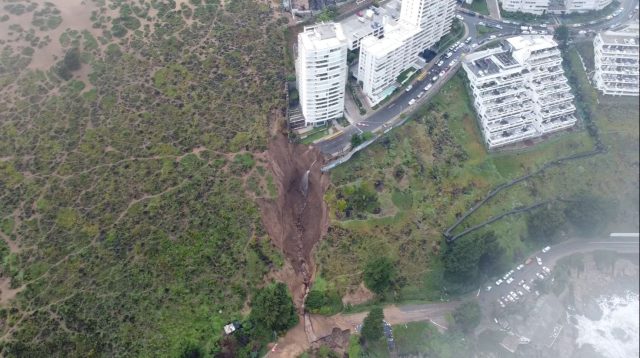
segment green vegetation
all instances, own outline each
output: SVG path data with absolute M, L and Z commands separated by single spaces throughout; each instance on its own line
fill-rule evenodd
M 171 1 L 94 2 L 97 11 L 87 17 L 88 29 L 65 29 L 53 48 L 61 47 L 55 65 L 42 69 L 49 57 L 38 51 L 52 40 L 39 27 L 55 27 L 56 11 L 34 13 L 48 8 L 41 2 L 2 4 L 11 15 L 27 14 L 24 32 L 16 34 L 1 50 L 0 107 L 0 217 L 2 236 L 2 275 L 18 293 L 1 311 L 2 356 L 150 356 L 213 355 L 231 351 L 231 356 L 259 355 L 265 341 L 275 338 L 270 330 L 264 338 L 247 318 L 249 303 L 258 308 L 263 297 L 284 297 L 284 293 L 255 295 L 264 286 L 266 273 L 282 264 L 282 258 L 271 244 L 262 224 L 258 207 L 251 199 L 258 192 L 278 195 L 270 173 L 259 174 L 271 120 L 284 109 L 284 22 L 267 4 L 246 0 L 234 0 L 222 6 L 216 1 L 186 2 L 177 8 Z M 223 340 L 222 327 L 232 321 L 242 322 L 242 330 Z M 126 29 L 126 36 L 119 38 L 110 30 L 117 24 Z M 268 328 L 286 329 L 293 320 L 287 319 Z M 30 67 L 32 57 L 44 60 Z
M 270 285 L 259 290 L 252 302 L 250 318 L 259 330 L 265 332 L 266 337 L 273 331 L 280 333 L 284 332 L 298 323 L 298 317 L 287 287 L 284 283 L 278 283 Z
M 611 217 L 600 229 L 607 230 L 625 228 L 637 231 L 637 188 L 635 164 L 638 160 L 638 99 L 599 97 L 587 80 L 575 50 L 570 49 L 566 57 L 570 67 L 566 74 L 575 87 L 576 102 L 581 114 L 589 112 L 590 116 L 573 130 L 554 136 L 532 147 L 509 152 L 487 153 L 470 102 L 463 75 L 459 74 L 446 84 L 429 104 L 419 109 L 405 125 L 390 132 L 346 163 L 331 171 L 332 184 L 326 195 L 333 221 L 327 236 L 317 250 L 317 260 L 322 276 L 343 293 L 363 282 L 365 266 L 374 258 L 382 256 L 393 257 L 396 263 L 397 287 L 393 300 L 437 300 L 450 294 L 470 291 L 479 281 L 464 281 L 465 275 L 490 277 L 510 263 L 545 245 L 547 239 L 558 240 L 563 237 L 582 237 L 580 223 L 574 220 L 565 226 L 558 222 L 547 228 L 535 227 L 538 221 L 528 215 L 544 217 L 544 207 L 527 214 L 509 216 L 462 238 L 451 246 L 442 241 L 442 232 L 470 207 L 498 185 L 540 168 L 544 164 L 559 157 L 593 150 L 596 144 L 591 134 L 599 130 L 606 153 L 565 163 L 549 169 L 498 194 L 470 216 L 455 230 L 454 235 L 509 210 L 547 200 L 551 201 L 549 208 L 564 215 L 571 201 L 588 191 L 598 200 L 608 198 L 624 211 L 610 207 Z M 374 184 L 380 212 L 345 216 L 344 190 L 360 183 Z M 492 248 L 485 251 L 485 234 Z M 493 260 L 482 254 L 499 253 Z M 483 266 L 494 260 L 495 266 Z M 449 256 L 453 251 L 460 256 Z
M 539 241 L 541 245 L 545 245 L 555 243 L 559 240 L 561 232 L 566 228 L 566 217 L 558 202 L 544 206 L 544 207 L 533 212 L 527 216 L 527 226 L 528 238 Z
M 329 315 L 340 312 L 343 309 L 341 296 L 334 287 L 330 287 L 326 281 L 321 277 L 317 277 L 305 301 L 305 308 L 308 312 Z
M 388 258 L 383 256 L 370 261 L 365 267 L 364 278 L 365 285 L 372 291 L 378 294 L 382 294 L 388 290 L 392 286 L 395 274 L 394 269 L 394 263 Z
M 465 2 L 461 5 L 465 8 L 480 14 L 485 15 L 489 15 L 490 13 L 487 4 L 486 0 L 473 0 L 472 4 L 468 4 Z
M 317 23 L 318 22 L 330 22 L 334 20 L 339 13 L 337 8 L 334 6 L 326 6 L 322 11 L 316 18 Z
M 606 234 L 610 220 L 616 216 L 615 209 L 615 205 L 607 200 L 588 193 L 582 193 L 570 200 L 564 212 L 568 220 L 576 229 L 579 234 L 583 237 L 598 237 Z
M 428 322 L 413 322 L 403 325 L 394 326 L 393 331 L 396 344 L 397 350 L 399 356 L 423 356 L 443 358 L 448 358 L 469 357 L 473 356 L 470 346 L 461 334 L 455 331 L 448 331 L 443 334 L 438 332 L 438 329 L 432 324 Z
M 498 30 L 492 27 L 490 27 L 482 25 L 476 25 L 476 29 L 479 34 L 482 35 L 491 34 L 489 33 L 497 32 Z
M 562 25 L 557 28 L 556 29 L 554 33 L 554 38 L 558 43 L 561 48 L 565 48 L 569 39 L 569 29 L 566 25 Z
M 352 147 L 356 147 L 361 144 L 373 138 L 373 134 L 370 132 L 364 132 L 360 134 L 358 133 L 353 134 L 351 138 L 351 145 Z
M 436 52 L 440 53 L 457 41 L 461 39 L 464 33 L 464 27 L 461 20 L 454 19 L 452 25 L 451 30 L 444 36 L 440 39 L 436 45 L 438 47 Z
M 462 304 L 455 309 L 452 315 L 454 322 L 455 328 L 467 334 L 471 333 L 478 325 L 480 323 L 482 316 L 481 309 L 479 305 L 476 301 L 467 301 Z
M 383 327 L 384 314 L 382 308 L 377 307 L 370 310 L 370 311 L 363 321 L 361 332 L 361 339 L 364 345 L 376 342 L 382 338 L 384 334 Z

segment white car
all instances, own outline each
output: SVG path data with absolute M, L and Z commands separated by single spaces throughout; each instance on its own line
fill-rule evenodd
M 432 86 L 432 85 L 430 82 L 425 88 L 424 86 L 424 91 L 428 91 Z
M 514 302 L 515 300 L 512 296 L 508 295 L 507 298 L 510 302 Z
M 518 285 L 521 286 L 525 284 L 525 280 L 522 280 L 518 282 Z
M 451 61 L 449 65 L 449 67 L 453 67 L 457 64 L 457 60 L 455 59 Z
M 504 303 L 500 302 L 498 303 L 500 303 L 500 307 L 503 308 L 505 308 L 506 307 Z
M 437 75 L 433 77 L 432 80 L 434 82 L 436 82 L 438 79 L 438 75 Z
M 544 247 L 541 251 L 543 252 L 541 253 L 546 253 L 546 252 L 550 251 L 550 246 L 548 246 Z
M 444 63 L 444 61 L 442 60 L 438 62 L 437 65 L 439 67 L 441 67 Z
M 515 280 L 511 277 L 509 277 L 506 281 L 507 284 L 510 284 Z
M 417 96 L 417 98 L 420 98 L 424 93 L 424 91 L 421 91 Z
M 486 289 L 487 293 L 489 291 L 491 291 L 492 287 L 493 286 L 487 286 Z
M 506 273 L 502 278 L 503 280 L 507 280 L 509 278 L 510 274 L 508 273 Z
M 523 297 L 524 295 L 524 293 L 520 290 L 517 291 L 518 295 L 520 295 L 520 297 Z
M 414 103 L 415 105 L 416 99 L 411 99 L 408 103 L 409 106 L 413 105 Z
M 522 287 L 528 292 L 530 292 L 530 286 L 526 284 L 523 284 Z
M 515 271 L 513 270 L 511 270 L 507 273 L 510 275 L 514 274 Z
M 523 267 L 524 269 L 524 264 L 521 264 L 516 267 L 516 268 L 519 272 Z
M 540 273 L 536 273 L 536 275 L 540 280 L 544 280 L 544 276 Z
M 542 266 L 543 272 L 544 270 L 547 274 L 551 272 L 551 271 L 548 267 L 544 266 Z
M 410 85 L 404 90 L 407 92 L 411 91 L 413 87 L 414 86 Z
M 495 282 L 496 286 L 498 286 L 504 282 L 502 281 L 504 280 L 500 279 Z
M 539 266 L 543 265 L 542 264 L 542 262 L 541 258 L 537 257 L 536 256 L 536 261 Z
M 492 35 L 488 38 L 492 40 L 496 38 L 498 36 L 494 35 Z

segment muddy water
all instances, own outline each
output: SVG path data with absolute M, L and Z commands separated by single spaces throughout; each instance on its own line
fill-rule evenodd
M 268 153 L 269 162 L 279 187 L 279 197 L 275 200 L 265 200 L 260 202 L 263 222 L 267 231 L 274 243 L 284 254 L 287 260 L 287 265 L 284 270 L 276 274 L 276 278 L 286 282 L 291 290 L 296 307 L 302 310 L 305 295 L 312 281 L 315 268 L 312 258 L 312 251 L 315 245 L 326 233 L 328 222 L 327 208 L 323 198 L 329 182 L 328 177 L 320 172 L 324 159 L 318 150 L 302 145 L 290 144 L 284 136 L 277 136 L 270 143 Z M 299 190 L 308 170 L 307 196 Z

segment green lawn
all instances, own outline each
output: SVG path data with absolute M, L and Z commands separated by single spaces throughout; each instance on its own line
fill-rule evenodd
M 483 15 L 489 15 L 490 13 L 487 4 L 486 0 L 473 0 L 472 4 L 463 3 L 463 7 L 470 10 Z

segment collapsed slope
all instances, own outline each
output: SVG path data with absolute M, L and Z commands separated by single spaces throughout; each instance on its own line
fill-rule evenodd
M 325 159 L 317 149 L 303 145 L 290 143 L 283 135 L 276 135 L 269 143 L 267 156 L 279 190 L 279 196 L 273 200 L 259 200 L 263 223 L 272 241 L 284 254 L 289 266 L 278 276 L 289 285 L 296 307 L 302 308 L 306 292 L 313 278 L 314 266 L 311 253 L 316 243 L 326 234 L 328 223 L 327 207 L 323 199 L 324 194 L 329 184 L 328 176 L 319 171 Z M 308 176 L 308 182 L 306 194 L 304 188 Z M 310 174 L 305 175 L 308 169 Z

